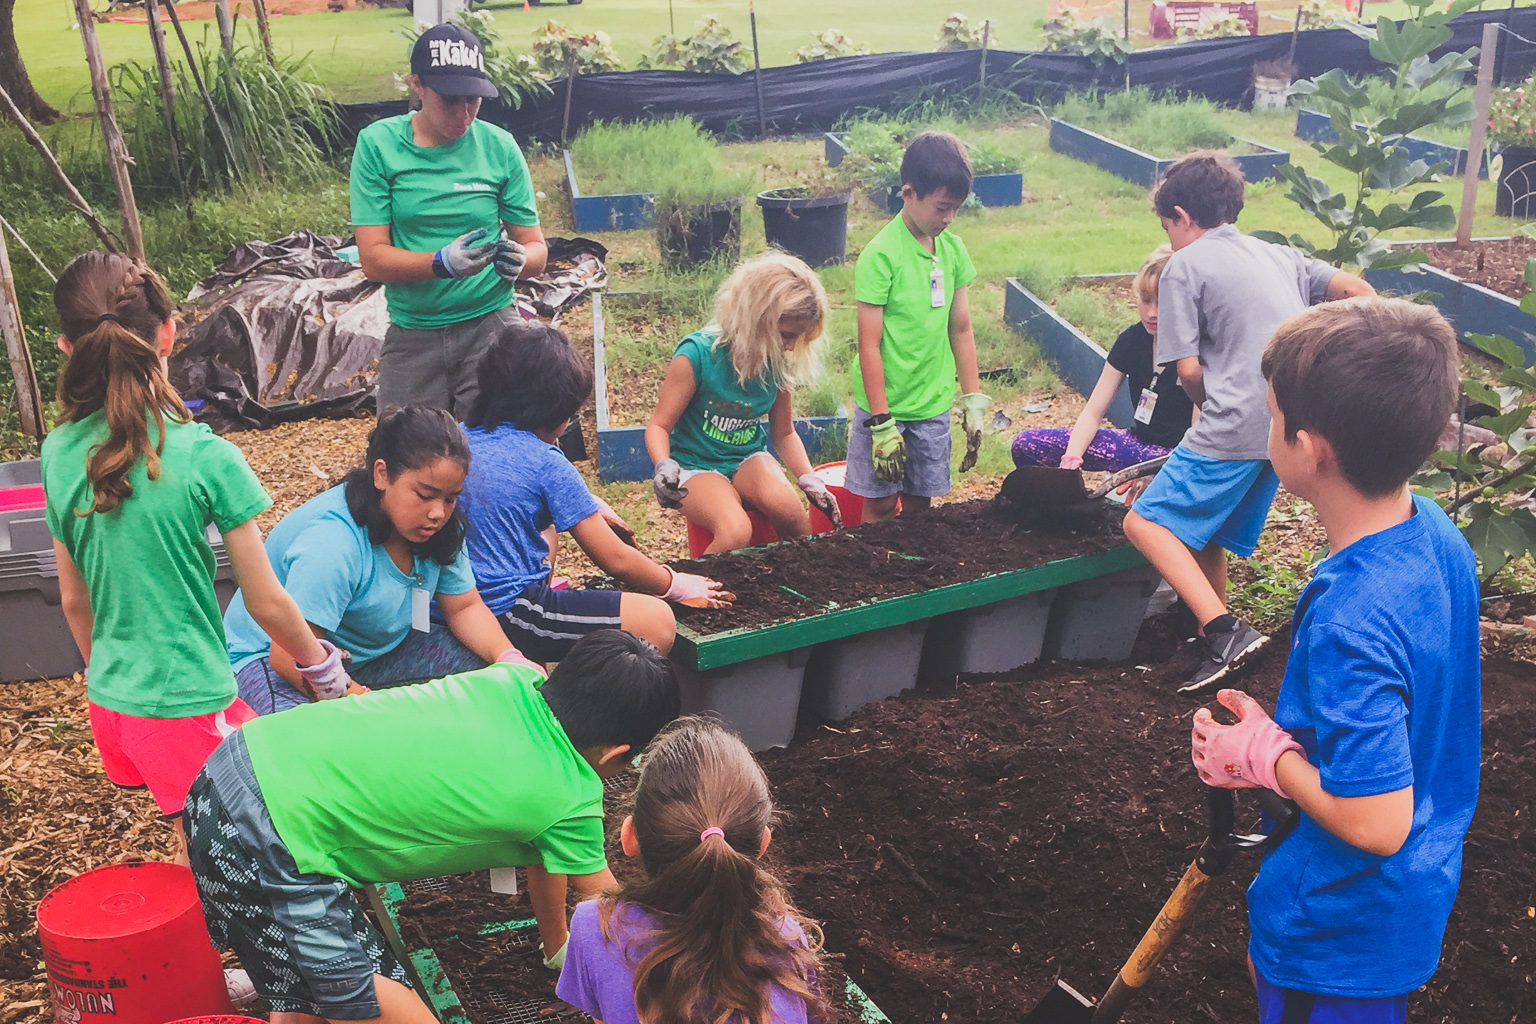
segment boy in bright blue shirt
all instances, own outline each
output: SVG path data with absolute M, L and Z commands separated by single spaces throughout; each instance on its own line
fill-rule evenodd
M 1435 448 L 1437 437 L 1455 407 L 1458 379 L 1454 332 L 1434 308 L 1404 301 L 1360 298 L 1320 306 L 1282 323 L 1262 358 L 1271 415 L 1269 457 L 1284 487 L 1315 505 L 1332 550 L 1304 591 L 1293 616 L 1293 645 L 1273 720 L 1245 693 L 1222 689 L 1217 699 L 1240 717 L 1237 725 L 1219 725 L 1204 708 L 1194 716 L 1193 758 L 1203 782 L 1230 788 L 1267 787 L 1295 800 L 1304 812 L 1298 829 L 1267 856 L 1249 892 L 1251 947 L 1262 1024 L 1402 1024 L 1410 993 L 1432 977 L 1460 877 L 1462 844 L 1476 804 L 1480 758 L 1480 662 L 1477 564 L 1467 542 L 1433 501 L 1410 494 L 1407 481 Z

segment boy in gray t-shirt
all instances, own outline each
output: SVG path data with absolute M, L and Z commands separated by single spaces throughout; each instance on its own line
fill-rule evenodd
M 1179 691 L 1196 693 L 1215 684 L 1239 659 L 1257 649 L 1268 637 L 1227 613 L 1226 605 L 1226 551 L 1245 557 L 1253 551 L 1278 483 L 1266 457 L 1269 423 L 1261 365 L 1265 345 L 1280 323 L 1316 302 L 1375 293 L 1366 281 L 1292 249 L 1244 236 L 1234 225 L 1243 204 L 1244 182 L 1239 168 L 1226 153 L 1206 151 L 1188 155 L 1170 168 L 1158 187 L 1153 202 L 1174 251 L 1160 281 L 1156 362 L 1174 362 L 1182 385 L 1201 415 L 1125 519 L 1125 534 L 1177 592 L 1199 624 L 1200 665 Z

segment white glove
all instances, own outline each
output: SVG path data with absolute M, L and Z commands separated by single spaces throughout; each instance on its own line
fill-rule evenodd
M 317 641 L 326 652 L 326 658 L 310 667 L 295 664 L 312 700 L 324 700 L 338 698 L 346 694 L 351 681 L 343 666 L 340 650 L 328 640 L 321 639 Z
M 799 476 L 797 482 L 811 504 L 820 510 L 832 522 L 834 529 L 840 529 L 842 525 L 840 508 L 836 499 L 819 476 L 813 472 Z

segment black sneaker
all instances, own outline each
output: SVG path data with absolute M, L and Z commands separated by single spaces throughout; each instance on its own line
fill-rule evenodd
M 1195 673 L 1178 688 L 1179 693 L 1199 693 L 1213 687 L 1232 669 L 1264 645 L 1269 638 L 1241 620 L 1233 620 L 1235 624 L 1226 630 L 1212 631 L 1197 639 L 1200 661 Z

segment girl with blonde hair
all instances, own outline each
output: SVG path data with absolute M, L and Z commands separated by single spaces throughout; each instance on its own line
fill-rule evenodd
M 654 488 L 662 507 L 680 508 L 687 518 L 714 534 L 709 553 L 746 546 L 753 531 L 745 509 L 749 506 L 766 516 L 782 539 L 807 535 L 810 517 L 767 446 L 770 442 L 809 500 L 840 526 L 837 502 L 813 470 L 793 423 L 792 391 L 817 377 L 820 367 L 817 348 L 828 313 L 827 293 L 811 268 L 795 257 L 774 250 L 739 265 L 717 293 L 714 322 L 680 341 L 662 384 L 657 406 L 645 430 L 646 448 L 655 465 Z M 760 419 L 769 417 L 766 432 Z

